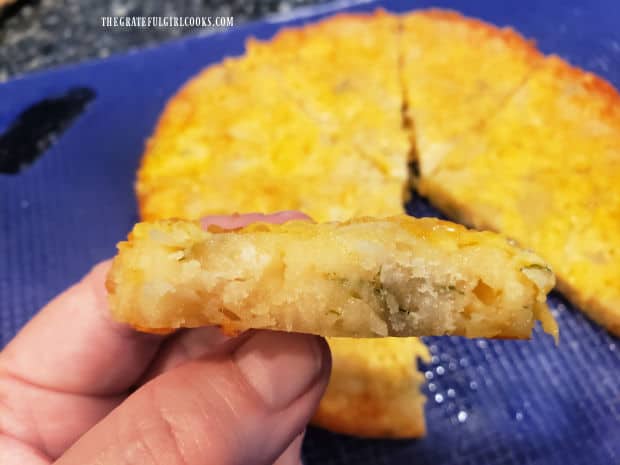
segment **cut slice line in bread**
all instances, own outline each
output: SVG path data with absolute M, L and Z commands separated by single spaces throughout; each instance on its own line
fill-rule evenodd
M 416 166 L 414 177 L 427 175 L 456 144 L 462 135 L 479 133 L 516 91 L 523 86 L 543 59 L 543 55 L 527 40 L 510 28 L 498 28 L 472 18 L 465 17 L 456 12 L 443 10 L 427 10 L 414 12 L 401 16 L 399 44 L 401 50 L 400 71 L 405 105 Z
M 558 271 L 558 288 L 591 317 L 616 334 L 620 334 L 620 294 L 617 283 L 620 278 L 620 190 L 620 95 L 607 83 L 552 56 L 546 59 L 527 82 L 486 126 L 484 133 L 463 137 L 434 168 L 417 180 L 418 190 L 451 217 L 474 227 L 500 231 L 541 254 Z

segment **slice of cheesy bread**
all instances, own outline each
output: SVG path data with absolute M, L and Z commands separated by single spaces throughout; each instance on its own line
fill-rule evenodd
M 408 122 L 412 129 L 411 138 L 414 142 L 412 149 L 418 165 L 414 171 L 424 174 L 448 151 L 454 146 L 460 136 L 470 132 L 479 133 L 487 120 L 492 117 L 523 84 L 539 64 L 543 57 L 532 44 L 510 28 L 501 29 L 478 20 L 445 10 L 426 10 L 403 15 L 400 42 L 402 53 L 402 82 Z
M 121 243 L 108 283 L 112 313 L 116 319 L 144 330 L 156 330 L 217 324 L 233 334 L 251 328 L 261 328 L 350 337 L 413 336 L 454 334 L 470 337 L 528 338 L 536 321 L 541 320 L 547 331 L 556 334 L 557 329 L 545 303 L 547 293 L 554 285 L 553 273 L 539 257 L 512 245 L 502 237 L 493 233 L 473 231 L 458 225 L 434 219 L 418 219 L 403 215 L 384 219 L 357 219 L 343 223 L 316 223 L 296 221 L 281 225 L 256 224 L 233 232 L 211 232 L 203 230 L 198 223 L 170 220 L 136 225 L 127 242 Z
M 473 226 L 500 231 L 541 254 L 557 272 L 559 289 L 590 316 L 615 333 L 620 334 L 620 156 L 620 95 L 610 85 L 593 75 L 572 67 L 556 57 L 549 57 L 527 82 L 510 100 L 489 124 L 483 134 L 466 137 L 430 168 L 423 171 L 417 189 L 453 217 Z
M 337 357 L 333 357 L 331 379 L 325 394 L 313 419 L 314 424 L 348 434 L 369 437 L 389 437 L 398 438 L 417 437 L 425 434 L 424 411 L 425 398 L 419 390 L 424 381 L 424 375 L 414 368 L 418 358 L 427 361 L 431 358 L 425 345 L 418 338 L 387 338 L 378 339 L 328 338 L 330 348 Z
M 142 218 L 148 220 L 171 217 L 197 219 L 207 214 L 292 209 L 301 210 L 317 219 L 345 219 L 363 215 L 384 216 L 401 212 L 407 185 L 408 132 L 401 125 L 401 93 L 398 70 L 397 20 L 389 15 L 381 13 L 374 15 L 342 15 L 306 29 L 283 31 L 270 43 L 249 42 L 247 54 L 210 67 L 193 79 L 169 102 L 148 145 L 139 170 L 136 188 Z

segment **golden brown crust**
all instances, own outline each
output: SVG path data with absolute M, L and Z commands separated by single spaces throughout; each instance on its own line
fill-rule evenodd
M 327 394 L 323 397 L 317 411 L 310 422 L 315 425 L 342 434 L 360 437 L 373 438 L 415 438 L 424 436 L 426 432 L 423 409 L 419 408 L 418 403 L 422 399 L 416 399 L 413 395 L 400 399 L 386 399 L 384 393 L 363 393 L 358 395 L 347 395 L 337 396 Z M 369 375 L 376 376 L 377 372 Z
M 473 30 L 482 31 L 487 37 L 500 38 L 509 44 L 511 49 L 518 49 L 532 56 L 533 59 L 538 59 L 541 55 L 540 51 L 536 48 L 536 42 L 532 39 L 526 39 L 519 33 L 510 27 L 499 27 L 475 18 L 465 16 L 456 11 L 441 9 L 430 9 L 412 13 L 412 15 L 418 15 L 441 21 L 451 22 L 460 26 L 465 25 Z
M 595 74 L 572 65 L 559 57 L 555 55 L 551 55 L 546 58 L 545 64 L 548 70 L 559 80 L 574 81 L 590 95 L 597 98 L 602 106 L 598 109 L 602 118 L 616 119 L 620 118 L 620 93 L 612 84 L 601 77 Z

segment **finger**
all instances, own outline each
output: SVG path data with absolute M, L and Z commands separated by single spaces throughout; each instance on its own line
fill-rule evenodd
M 230 356 L 192 361 L 164 374 L 145 385 L 77 442 L 57 463 L 62 464 L 127 463 L 183 465 L 214 463 L 225 465 L 240 465 L 244 464 L 271 465 L 304 428 L 314 411 L 326 386 L 331 363 L 326 342 L 316 336 L 260 331 L 251 335 Z
M 305 433 L 304 431 L 296 437 L 293 441 L 279 458 L 275 461 L 273 465 L 303 465 L 301 458 L 301 450 Z
M 119 403 L 126 390 L 141 378 L 157 352 L 165 337 L 137 332 L 110 319 L 104 282 L 110 265 L 109 260 L 97 266 L 80 282 L 53 300 L 32 319 L 0 354 L 0 434 L 6 434 L 52 456 L 56 456 Z M 279 221 L 292 215 L 281 214 L 264 221 Z
M 253 213 L 229 215 L 215 215 L 206 217 L 202 219 L 201 224 L 205 228 L 211 225 L 215 225 L 227 229 L 236 229 L 241 228 L 255 222 L 266 222 L 276 224 L 280 224 L 294 220 L 310 220 L 310 217 L 300 212 L 294 211 L 284 211 L 271 214 Z
M 93 268 L 83 280 L 51 301 L 20 332 L 16 337 L 0 354 L 0 369 L 10 373 L 15 378 L 43 387 L 69 393 L 99 395 L 116 395 L 133 385 L 149 365 L 164 338 L 161 336 L 137 332 L 126 326 L 114 322 L 109 315 L 107 296 L 104 284 L 111 262 L 105 261 Z M 254 221 L 281 222 L 296 218 L 308 218 L 299 212 L 282 212 L 271 215 L 258 214 L 208 217 L 204 221 L 225 228 L 242 227 Z
M 34 465 L 49 465 L 51 460 L 34 448 L 15 439 L 9 436 L 4 435 L 0 433 L 0 464 L 7 465 L 19 465 L 23 464 Z
M 114 396 L 96 397 L 61 392 L 44 388 L 17 380 L 8 376 L 0 376 L 0 436 L 5 435 L 22 445 L 52 458 L 58 457 L 86 431 L 103 418 L 123 400 L 125 396 Z M 17 462 L 0 460 L 0 464 L 5 465 L 30 462 Z M 9 443 L 6 448 L 11 447 L 11 451 L 15 452 L 16 446 Z M 0 452 L 9 453 L 1 447 Z
M 224 355 L 232 352 L 243 340 L 243 335 L 239 337 L 233 338 L 224 334 L 218 327 L 204 327 L 192 329 L 181 330 L 167 340 L 162 346 L 158 354 L 145 374 L 140 383 L 146 382 L 159 375 L 189 361 L 206 356 L 219 355 Z
M 18 335 L 0 354 L 0 432 L 52 457 L 57 456 L 121 402 L 123 392 L 141 376 L 159 347 L 161 337 L 138 333 L 109 319 L 103 282 L 110 262 L 104 262 L 96 267 L 79 283 L 49 303 Z
M 105 261 L 94 267 L 89 274 L 78 283 L 54 299 L 39 312 L 19 333 L 0 354 L 0 372 L 5 371 L 14 378 L 41 387 L 66 393 L 98 395 L 115 395 L 127 389 L 140 377 L 157 351 L 163 336 L 139 333 L 110 319 L 104 281 L 110 266 L 110 261 Z

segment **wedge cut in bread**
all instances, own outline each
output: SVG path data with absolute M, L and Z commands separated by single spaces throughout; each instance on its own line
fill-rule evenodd
M 195 222 L 170 220 L 136 225 L 127 242 L 120 244 L 108 283 L 112 313 L 118 320 L 144 330 L 218 325 L 232 333 L 255 328 L 311 333 L 327 336 L 362 337 L 441 335 L 447 334 L 491 338 L 529 338 L 536 320 L 541 320 L 546 330 L 555 335 L 558 329 L 546 306 L 546 294 L 554 285 L 554 276 L 548 266 L 536 255 L 513 246 L 504 238 L 493 233 L 472 231 L 458 225 L 434 219 L 417 219 L 403 215 L 384 219 L 358 219 L 343 223 L 315 223 L 296 221 L 281 225 L 256 224 L 233 232 L 208 232 Z
M 412 152 L 418 163 L 417 169 L 423 176 L 442 155 L 458 144 L 459 137 L 464 134 L 476 134 L 484 131 L 484 126 L 528 79 L 543 59 L 543 55 L 527 40 L 510 28 L 499 28 L 476 19 L 465 17 L 455 12 L 440 10 L 415 11 L 401 17 L 402 31 L 400 35 L 401 58 L 401 77 L 407 121 L 411 128 Z
M 333 358 L 330 382 L 313 420 L 313 424 L 348 434 L 366 437 L 383 437 L 402 438 L 417 437 L 425 434 L 424 409 L 425 397 L 419 390 L 425 379 L 423 374 L 416 370 L 416 360 L 430 361 L 430 355 L 425 345 L 418 338 L 390 338 L 372 339 L 328 338 L 331 351 L 339 356 Z
M 397 19 L 382 12 L 376 15 L 341 15 L 305 29 L 283 31 L 271 42 L 249 41 L 246 56 L 227 59 L 206 69 L 184 86 L 168 104 L 148 145 L 138 173 L 136 187 L 141 217 L 145 220 L 173 217 L 196 219 L 209 214 L 243 213 L 256 211 L 301 210 L 316 219 L 344 220 L 356 216 L 382 216 L 401 213 L 408 180 L 407 159 L 409 147 L 408 134 L 401 124 L 401 91 L 398 72 Z
M 421 157 L 421 176 L 417 183 L 418 190 L 452 217 L 475 227 L 500 231 L 543 256 L 558 273 L 558 288 L 591 317 L 615 333 L 620 334 L 620 179 L 620 95 L 610 85 L 593 75 L 572 67 L 556 57 L 549 57 L 486 126 L 484 133 L 462 137 L 458 144 L 425 167 Z

